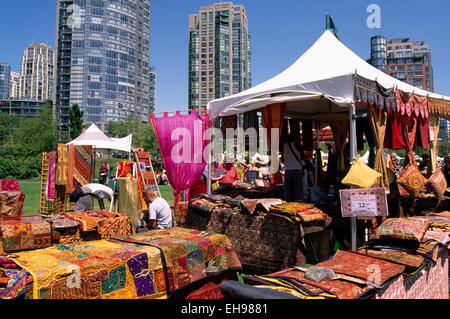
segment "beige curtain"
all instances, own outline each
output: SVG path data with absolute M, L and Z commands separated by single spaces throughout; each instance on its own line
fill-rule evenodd
M 376 153 L 374 169 L 382 175 L 378 180 L 376 187 L 383 187 L 386 189 L 386 193 L 389 194 L 390 192 L 385 158 L 384 147 L 385 134 L 386 132 L 387 115 L 386 111 L 380 112 L 376 109 L 369 108 L 368 109 L 368 114 L 370 125 L 372 129 L 374 137 L 376 149 Z
M 125 178 L 117 178 L 118 185 L 119 191 L 116 208 L 116 212 L 122 213 L 129 217 L 133 226 L 135 229 L 141 225 L 141 220 L 143 216 L 141 209 L 139 197 L 139 190 L 138 183 L 136 178 Z
M 430 155 L 430 159 L 428 167 L 428 176 L 430 176 L 434 173 L 435 173 L 437 169 L 439 169 L 438 157 L 437 146 L 437 141 L 439 133 L 439 130 L 440 120 L 439 116 L 430 114 L 429 116 L 429 120 L 430 140 L 429 147 Z

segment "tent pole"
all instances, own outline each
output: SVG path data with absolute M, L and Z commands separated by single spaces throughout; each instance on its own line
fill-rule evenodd
M 319 183 L 319 151 L 320 153 L 319 144 L 319 126 L 317 121 L 314 121 L 316 132 L 316 151 L 315 170 L 315 185 L 316 187 Z
M 350 110 L 350 165 L 352 165 L 356 156 L 357 152 L 356 137 L 356 108 L 354 103 L 352 103 Z M 357 217 L 352 217 L 351 220 L 351 234 L 352 250 L 356 252 L 357 246 Z

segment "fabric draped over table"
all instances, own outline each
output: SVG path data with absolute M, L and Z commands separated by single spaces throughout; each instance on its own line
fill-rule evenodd
M 163 117 L 157 118 L 151 113 L 150 118 L 160 148 L 169 183 L 174 190 L 175 198 L 174 207 L 176 207 L 180 192 L 187 190 L 198 182 L 206 166 L 206 160 L 203 155 L 203 152 L 210 142 L 209 139 L 204 139 L 204 134 L 209 128 L 208 113 L 202 115 L 198 114 L 194 110 L 190 113 L 182 116 L 180 111 L 171 117 L 165 112 Z M 181 163 L 176 163 L 172 157 L 172 152 L 176 146 L 180 144 L 179 140 L 175 141 L 171 138 L 174 130 L 182 130 L 190 135 L 182 137 L 183 144 L 189 145 L 190 149 L 183 149 L 183 153 Z
M 271 149 L 271 140 L 272 136 L 271 131 L 272 128 L 279 128 L 279 137 L 281 137 L 281 133 L 283 130 L 284 119 L 286 108 L 286 103 L 277 103 L 269 105 L 262 109 L 262 120 L 263 126 L 267 131 L 267 138 L 269 149 Z
M 331 123 L 331 127 L 333 135 L 335 140 L 337 157 L 337 177 L 340 181 L 344 178 L 345 174 L 345 156 L 344 152 L 346 143 L 350 130 L 349 120 L 340 120 Z
M 368 106 L 368 115 L 371 127 L 373 132 L 376 149 L 376 154 L 374 166 L 374 170 L 378 172 L 383 176 L 377 179 L 377 184 L 373 187 L 382 187 L 386 189 L 386 193 L 390 194 L 386 163 L 384 159 L 384 142 L 386 129 L 387 119 L 387 111 L 382 111 L 380 112 Z
M 430 139 L 429 143 L 430 145 L 429 150 L 430 148 L 430 159 L 428 169 L 428 175 L 431 175 L 430 176 L 439 169 L 438 157 L 437 146 L 439 132 L 440 126 L 440 120 L 439 116 L 434 115 L 430 114 L 429 121 L 429 125 Z

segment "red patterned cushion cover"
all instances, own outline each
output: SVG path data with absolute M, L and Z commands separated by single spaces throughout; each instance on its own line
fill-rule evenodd
M 429 179 L 429 185 L 432 191 L 438 199 L 444 199 L 444 195 L 447 187 L 447 183 L 444 175 L 440 169 L 438 169 Z
M 410 195 L 414 197 L 418 197 L 421 191 L 424 190 L 428 182 L 428 181 L 414 164 L 410 164 L 405 167 L 401 173 L 399 178 L 398 183 L 407 190 Z
M 420 242 L 429 227 L 430 222 L 426 220 L 417 218 L 390 218 L 385 221 L 376 231 L 373 239 L 390 238 L 396 238 L 416 241 Z

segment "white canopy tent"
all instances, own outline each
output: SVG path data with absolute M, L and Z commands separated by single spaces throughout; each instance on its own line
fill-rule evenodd
M 349 108 L 355 104 L 353 76 L 358 75 L 368 80 L 375 81 L 386 89 L 397 88 L 406 92 L 450 101 L 450 97 L 440 95 L 422 90 L 396 79 L 377 69 L 359 57 L 334 36 L 331 31 L 326 30 L 311 48 L 306 51 L 295 63 L 275 77 L 254 87 L 240 93 L 226 97 L 210 101 L 207 107 L 211 121 L 217 117 L 234 115 L 262 108 L 270 104 L 286 102 L 286 116 L 293 116 L 297 113 L 304 115 L 311 115 L 348 112 Z M 365 106 L 361 104 L 361 110 L 365 110 Z
M 350 157 L 354 158 L 357 154 L 356 147 L 356 113 L 360 111 L 365 112 L 368 108 L 362 103 L 356 106 L 354 79 L 356 75 L 368 80 L 376 82 L 385 89 L 398 89 L 405 92 L 450 101 L 450 98 L 425 91 L 398 80 L 377 69 L 362 59 L 343 44 L 331 31 L 327 30 L 322 35 L 295 63 L 276 76 L 254 87 L 237 94 L 210 101 L 207 106 L 210 122 L 219 117 L 230 116 L 260 109 L 275 103 L 286 103 L 286 117 L 320 120 L 330 114 L 329 118 L 336 119 L 341 116 L 350 120 Z M 356 243 L 356 221 L 355 217 L 352 221 L 352 245 L 355 250 Z M 208 177 L 208 190 L 211 186 L 211 178 Z
M 111 138 L 107 136 L 93 123 L 89 128 L 78 137 L 66 145 L 89 145 L 93 146 L 97 150 L 117 150 L 126 152 L 131 153 L 131 145 L 132 137 L 131 135 L 122 139 L 117 139 Z

